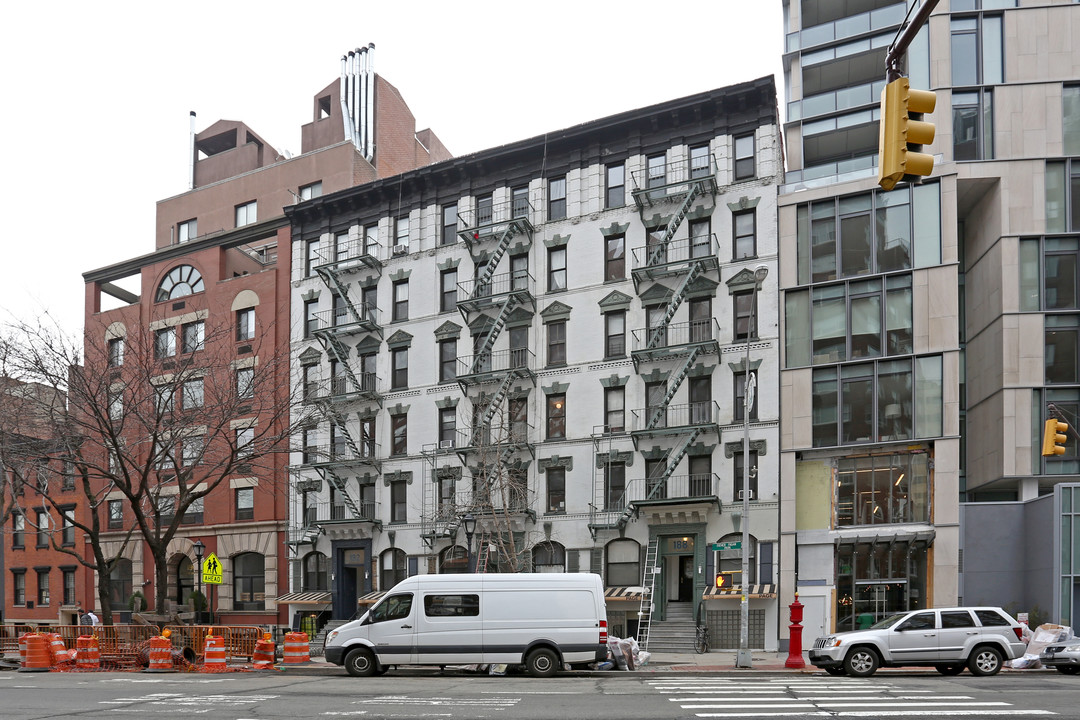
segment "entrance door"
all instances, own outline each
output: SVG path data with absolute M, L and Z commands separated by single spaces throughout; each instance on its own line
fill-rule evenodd
M 693 596 L 694 581 L 695 569 L 694 558 L 691 554 L 687 556 L 679 556 L 679 566 L 678 593 L 677 601 L 682 602 L 693 602 Z

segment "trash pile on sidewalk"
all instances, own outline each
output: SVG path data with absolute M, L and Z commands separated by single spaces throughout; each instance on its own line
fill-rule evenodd
M 1048 623 L 1042 624 L 1032 631 L 1022 621 L 1021 625 L 1024 629 L 1023 639 L 1027 642 L 1027 649 L 1022 657 L 1007 662 L 1006 665 L 1014 669 L 1039 669 L 1043 666 L 1040 660 L 1040 655 L 1046 647 L 1052 644 L 1064 643 L 1074 638 L 1071 627 Z
M 635 638 L 622 639 L 611 636 L 607 638 L 608 660 L 597 665 L 597 670 L 609 670 L 632 671 L 647 665 L 651 656 L 649 652 L 640 649 Z

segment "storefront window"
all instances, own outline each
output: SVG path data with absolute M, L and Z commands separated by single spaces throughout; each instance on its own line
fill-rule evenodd
M 929 522 L 929 485 L 928 456 L 924 453 L 870 456 L 837 460 L 836 526 L 873 525 Z
M 882 537 L 879 541 L 840 545 L 837 551 L 837 605 L 835 611 L 836 631 L 863 629 L 892 614 L 926 607 L 926 540 L 909 536 L 903 539 Z

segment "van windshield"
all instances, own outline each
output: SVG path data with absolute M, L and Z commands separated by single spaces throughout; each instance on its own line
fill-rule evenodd
M 369 618 L 372 623 L 405 618 L 409 616 L 411 611 L 412 597 L 412 593 L 408 594 L 400 594 L 387 597 L 372 609 Z

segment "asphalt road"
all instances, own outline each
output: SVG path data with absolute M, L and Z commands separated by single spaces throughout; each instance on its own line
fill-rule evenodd
M 191 716 L 228 720 L 269 720 L 307 718 L 337 718 L 568 719 L 627 720 L 631 718 L 890 717 L 1080 717 L 1080 677 L 1066 677 L 1053 672 L 1007 673 L 989 678 L 939 676 L 936 672 L 880 673 L 869 679 L 835 678 L 821 674 L 778 674 L 763 672 L 695 673 L 616 673 L 588 676 L 562 675 L 546 680 L 517 675 L 500 677 L 423 670 L 396 672 L 376 678 L 237 673 L 221 675 L 104 673 L 100 674 L 0 672 L 0 716 L 5 720 L 35 720 L 43 718 L 181 718 Z

